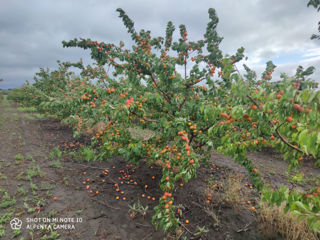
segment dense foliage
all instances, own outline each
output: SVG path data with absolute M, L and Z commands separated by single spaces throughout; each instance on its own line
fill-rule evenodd
M 259 172 L 247 156 L 247 151 L 255 151 L 267 146 L 272 146 L 284 155 L 284 159 L 289 162 L 291 169 L 298 167 L 305 158 L 314 158 L 316 167 L 320 166 L 320 93 L 316 90 L 317 84 L 307 77 L 314 72 L 313 66 L 306 69 L 299 66 L 294 76 L 281 75 L 281 81 L 271 81 L 276 66 L 269 61 L 261 77 L 248 67 L 244 65 L 246 72 L 242 77 L 236 66 L 243 58 L 244 48 L 239 48 L 235 54 L 230 56 L 223 54 L 219 47 L 222 40 L 216 30 L 218 19 L 214 9 L 209 9 L 209 21 L 202 41 L 188 41 L 188 33 L 184 25 L 179 26 L 180 37 L 176 40 L 172 39 L 175 27 L 171 21 L 167 25 L 165 37 L 152 37 L 149 31 L 136 32 L 133 22 L 122 9 L 117 9 L 134 43 L 131 49 L 125 49 L 123 41 L 118 45 L 85 39 L 76 39 L 63 43 L 63 47 L 79 47 L 91 51 L 91 56 L 97 63 L 93 66 L 84 66 L 82 62 L 74 63 L 59 63 L 59 69 L 52 71 L 42 69 L 35 77 L 35 83 L 25 87 L 24 101 L 37 107 L 41 111 L 55 115 L 73 127 L 75 136 L 79 136 L 84 130 L 102 123 L 104 128 L 98 130 L 92 141 L 92 146 L 96 152 L 96 159 L 106 159 L 115 155 L 122 155 L 130 162 L 137 163 L 145 158 L 149 164 L 159 164 L 162 168 L 162 178 L 160 184 L 163 194 L 155 211 L 153 222 L 165 230 L 175 230 L 179 224 L 179 218 L 174 201 L 174 195 L 177 184 L 194 178 L 201 163 L 207 163 L 212 149 L 233 157 L 236 162 L 246 167 L 253 182 L 262 195 L 262 199 L 279 205 L 286 200 L 286 210 L 290 210 L 300 218 L 307 217 L 310 225 L 315 231 L 319 231 L 320 219 L 320 188 L 311 188 L 306 194 L 285 188 L 275 189 L 266 185 Z M 130 130 L 134 125 L 150 130 L 153 134 L 147 138 L 133 138 Z M 70 71 L 70 67 L 80 68 L 81 73 L 77 75 Z

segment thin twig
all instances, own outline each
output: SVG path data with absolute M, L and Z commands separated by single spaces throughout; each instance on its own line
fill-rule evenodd
M 181 226 L 189 233 L 193 236 L 195 235 L 185 226 L 185 225 L 181 223 Z
M 249 230 L 248 227 L 253 223 L 249 223 L 247 224 L 242 228 L 241 228 L 236 231 L 237 233 L 244 232 L 245 232 Z
M 154 122 L 158 123 L 158 121 L 152 119 L 148 119 L 144 117 L 143 116 L 143 120 L 147 122 Z M 137 115 L 134 111 L 129 113 L 133 113 L 132 114 L 137 116 Z
M 288 140 L 283 137 L 278 130 L 281 125 L 283 125 L 283 123 L 281 124 L 277 127 L 275 131 L 279 138 L 286 144 L 290 147 L 298 151 L 299 152 L 303 153 L 303 151 L 297 147 L 288 142 Z
M 261 111 L 264 112 L 261 106 L 248 94 L 247 97 L 257 106 L 258 106 Z
M 147 74 L 149 75 L 154 83 L 161 93 L 162 93 L 169 103 L 171 103 L 171 99 L 169 95 L 165 92 L 161 90 L 158 86 L 158 85 L 153 76 L 152 73 Z
M 151 233 L 144 237 L 142 240 L 149 239 L 150 235 L 151 237 L 153 233 L 151 231 Z
M 139 223 L 134 223 L 137 225 L 144 227 L 152 227 L 150 226 Z
M 199 81 L 195 82 L 197 81 L 192 82 L 191 84 L 187 83 L 186 86 L 188 88 L 206 79 L 206 77 L 202 77 L 204 78 L 199 79 Z
M 181 109 L 185 102 L 187 98 L 188 97 L 184 97 L 183 101 L 180 103 L 182 104 L 180 104 L 178 109 L 179 109 L 180 112 L 181 110 Z

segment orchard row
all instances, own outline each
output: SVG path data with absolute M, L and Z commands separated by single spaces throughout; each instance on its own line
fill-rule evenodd
M 320 96 L 316 83 L 308 78 L 314 71 L 313 66 L 306 69 L 299 67 L 293 77 L 282 74 L 279 80 L 271 81 L 275 66 L 269 61 L 260 79 L 248 66 L 244 65 L 246 72 L 243 76 L 236 67 L 244 56 L 242 47 L 233 56 L 223 55 L 218 46 L 222 40 L 216 31 L 218 20 L 214 9 L 209 9 L 209 22 L 203 39 L 195 42 L 189 41 L 185 25 L 179 25 L 180 38 L 173 42 L 174 25 L 169 21 L 164 37 L 152 38 L 149 31 L 136 32 L 133 22 L 122 9 L 117 9 L 134 43 L 132 50 L 125 49 L 123 42 L 117 45 L 84 39 L 63 42 L 64 47 L 78 47 L 90 50 L 92 59 L 97 63 L 93 66 L 84 66 L 82 62 L 74 63 L 59 63 L 59 69 L 52 71 L 42 69 L 35 77 L 35 84 L 23 87 L 24 93 L 20 98 L 24 103 L 35 106 L 42 112 L 53 114 L 74 128 L 74 136 L 78 136 L 90 130 L 94 135 L 91 146 L 96 152 L 96 159 L 106 159 L 115 155 L 123 155 L 130 163 L 137 163 L 143 159 L 147 159 L 149 164 L 156 164 L 162 167 L 162 177 L 160 182 L 163 193 L 155 210 L 153 221 L 155 225 L 173 231 L 179 227 L 179 216 L 174 201 L 174 194 L 178 182 L 186 182 L 195 177 L 201 163 L 207 163 L 212 149 L 233 157 L 236 162 L 246 167 L 255 186 L 262 193 L 262 199 L 278 205 L 285 201 L 287 210 L 309 219 L 310 227 L 319 232 L 319 216 L 320 203 L 317 186 L 311 186 L 309 192 L 302 193 L 284 188 L 274 189 L 265 185 L 258 169 L 254 168 L 247 156 L 247 151 L 254 151 L 270 145 L 283 154 L 292 169 L 298 167 L 306 157 L 315 159 L 316 166 L 320 166 L 320 116 L 319 112 Z M 141 137 L 133 137 L 131 128 L 139 128 L 151 134 Z M 72 67 L 80 68 L 80 74 L 76 75 L 68 69 Z M 182 73 L 178 73 L 177 69 L 184 69 Z

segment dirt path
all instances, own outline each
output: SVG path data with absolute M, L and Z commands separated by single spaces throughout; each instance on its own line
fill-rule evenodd
M 1 128 L 0 135 L 1 149 L 0 153 L 1 165 L 1 180 L 0 184 L 2 195 L 2 203 L 8 203 L 0 209 L 0 215 L 7 218 L 2 219 L 2 223 L 7 222 L 17 216 L 22 222 L 22 226 L 21 230 L 12 231 L 7 223 L 2 231 L 5 239 L 11 239 L 12 236 L 24 237 L 26 239 L 38 239 L 45 236 L 54 238 L 57 232 L 37 229 L 32 230 L 32 222 L 28 223 L 28 219 L 62 217 L 71 217 L 69 218 L 81 217 L 76 214 L 76 211 L 86 208 L 84 202 L 88 201 L 88 196 L 84 193 L 80 191 L 76 191 L 66 184 L 67 178 L 63 179 L 50 165 L 51 160 L 48 159 L 49 151 L 44 140 L 43 130 L 32 114 L 19 112 L 11 103 L 5 101 L 0 105 L 1 121 Z M 82 233 L 81 224 L 76 224 L 76 231 L 70 231 L 70 237 L 82 234 L 88 236 L 93 234 L 94 229 Z M 58 200 L 52 200 L 55 196 Z M 5 195 L 8 196 L 5 200 Z
M 68 162 L 54 154 L 53 148 L 60 140 L 67 142 L 66 136 L 70 138 L 70 130 L 60 126 L 57 122 L 45 119 L 38 119 L 35 114 L 18 111 L 12 102 L 4 101 L 0 105 L 0 181 L 0 238 L 11 240 L 15 235 L 17 239 L 59 239 L 139 239 L 148 234 L 157 236 L 156 233 L 149 234 L 153 228 L 150 222 L 140 227 L 131 221 L 127 215 L 121 216 L 116 208 L 112 209 L 93 201 L 88 191 L 83 191 L 81 181 L 83 172 L 88 167 Z M 19 218 L 22 222 L 22 229 L 13 231 L 10 226 L 9 221 L 15 217 Z M 57 226 L 70 229 L 50 230 L 49 224 L 44 222 L 44 218 L 54 221 L 59 220 Z M 117 216 L 117 219 L 110 218 L 109 214 Z M 136 230 L 130 233 L 130 228 Z M 123 203 L 126 207 L 128 212 L 128 205 Z M 40 218 L 41 222 L 34 221 Z M 49 229 L 37 229 L 46 227 Z
M 33 112 L 23 111 L 8 101 L 1 101 L 0 107 L 0 239 L 133 239 L 166 239 L 164 233 L 157 231 L 151 223 L 153 209 L 162 193 L 159 187 L 159 181 L 161 177 L 161 169 L 141 163 L 138 167 L 128 164 L 121 158 L 113 158 L 106 162 L 85 162 L 76 152 L 79 147 L 88 143 L 88 139 L 73 139 L 71 129 L 50 118 L 45 118 Z M 260 231 L 256 212 L 249 209 L 257 203 L 258 196 L 254 189 L 247 188 L 251 182 L 247 179 L 245 170 L 234 164 L 232 159 L 213 153 L 210 166 L 199 169 L 198 178 L 186 184 L 182 183 L 174 195 L 177 205 L 181 204 L 185 206 L 180 217 L 182 235 L 192 239 L 265 239 Z M 278 165 L 277 155 L 256 153 L 251 155 L 258 167 L 266 159 L 271 162 L 261 168 L 264 175 L 272 180 L 274 184 L 283 183 L 286 178 L 284 174 L 286 163 Z M 10 221 L 15 217 L 22 221 L 21 230 L 11 230 Z M 130 205 L 139 204 L 144 207 L 148 207 L 145 211 L 133 211 L 129 215 Z M 309 167 L 305 172 L 317 173 Z M 63 154 L 57 147 L 66 150 Z M 48 221 L 55 222 L 51 227 Z M 249 200 L 253 203 L 247 206 Z M 147 216 L 141 216 L 145 212 Z
M 281 186 L 287 186 L 288 188 L 297 189 L 301 191 L 312 189 L 313 187 L 318 186 L 319 187 L 318 183 L 320 178 L 320 168 L 314 168 L 314 161 L 310 160 L 310 159 L 303 162 L 300 168 L 295 169 L 291 171 L 288 171 L 289 164 L 282 159 L 282 156 L 271 149 L 265 149 L 260 152 L 253 152 L 248 154 L 248 156 L 252 161 L 254 166 L 259 170 L 263 177 L 265 183 L 268 184 L 273 188 L 278 188 Z M 248 177 L 247 170 L 243 167 L 238 165 L 230 158 L 226 156 L 222 156 L 214 152 L 211 160 L 215 163 L 220 166 L 227 167 L 227 168 L 240 173 Z M 299 176 L 303 176 L 302 181 L 299 180 Z

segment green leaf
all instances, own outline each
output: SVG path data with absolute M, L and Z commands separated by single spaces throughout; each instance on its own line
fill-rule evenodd
M 316 91 L 314 91 L 309 98 L 307 102 L 307 103 L 311 103 L 316 96 L 317 96 L 318 92 Z
M 233 107 L 231 111 L 231 115 L 236 119 L 238 119 L 242 117 L 243 117 L 243 113 L 244 111 L 242 107 L 240 106 L 237 106 Z
M 313 224 L 312 227 L 313 231 L 316 232 L 320 232 L 320 221 L 319 220 Z
M 302 221 L 306 216 L 307 215 L 304 215 L 297 211 L 293 211 L 298 213 L 294 214 L 297 215 L 298 215 L 297 221 L 298 223 Z

